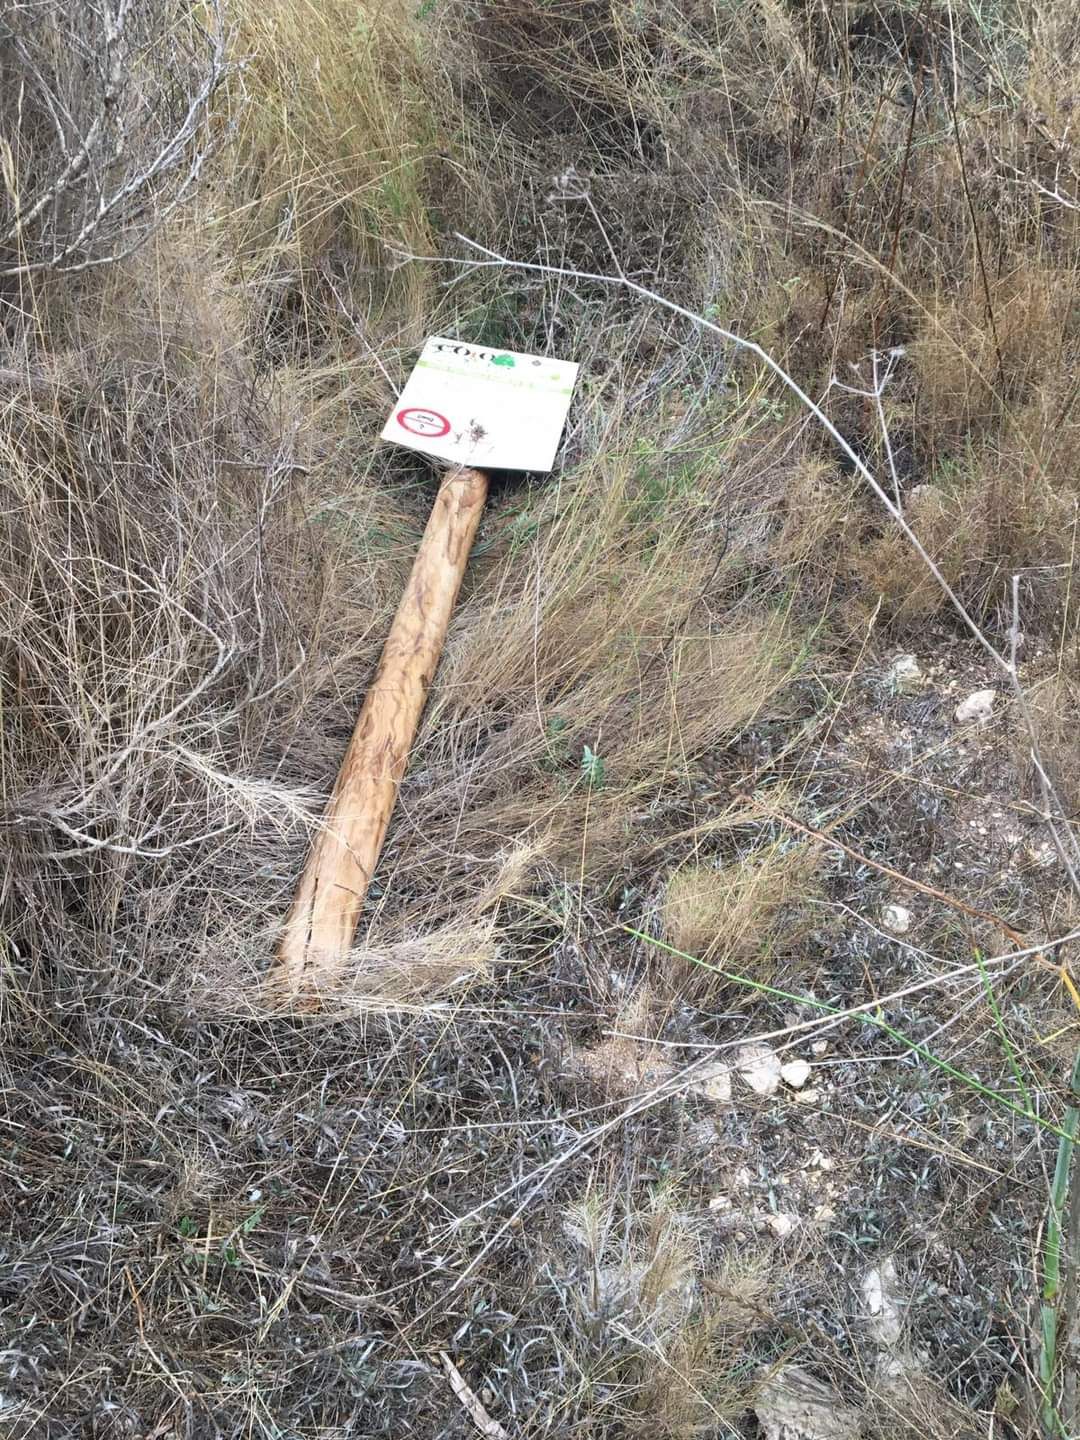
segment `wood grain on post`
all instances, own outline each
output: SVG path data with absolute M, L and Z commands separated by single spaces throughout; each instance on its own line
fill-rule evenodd
M 320 829 L 295 892 L 285 931 L 269 980 L 272 997 L 317 1003 L 320 993 L 331 989 L 342 973 L 407 762 L 409 751 L 431 684 L 487 494 L 488 478 L 484 472 L 456 467 L 442 483 L 378 667 L 347 750 Z

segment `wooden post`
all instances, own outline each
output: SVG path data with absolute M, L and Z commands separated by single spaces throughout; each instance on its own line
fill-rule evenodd
M 343 761 L 323 821 L 298 884 L 269 983 L 272 1000 L 295 999 L 313 1006 L 340 976 L 352 944 L 366 893 L 387 829 L 412 742 L 434 673 L 486 498 L 489 477 L 481 471 L 455 467 L 443 480 L 374 678 Z

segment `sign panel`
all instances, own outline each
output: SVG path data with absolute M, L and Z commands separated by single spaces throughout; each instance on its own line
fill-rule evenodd
M 440 337 L 429 338 L 382 433 L 382 439 L 461 465 L 478 468 L 549 471 L 553 465 L 579 367 L 570 362 L 473 345 Z

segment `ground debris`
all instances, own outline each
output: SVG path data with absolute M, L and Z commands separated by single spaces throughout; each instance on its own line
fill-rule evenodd
M 575 1049 L 570 1056 L 569 1070 L 598 1084 L 612 1094 L 629 1097 L 664 1084 L 674 1076 L 674 1068 L 657 1047 L 620 1036 L 608 1038 L 593 1046 Z
M 759 1391 L 753 1406 L 766 1440 L 857 1440 L 862 1432 L 861 1417 L 857 1411 L 844 1404 L 838 1392 L 799 1366 L 790 1363 L 772 1372 Z
M 479 1399 L 469 1386 L 453 1362 L 445 1352 L 440 1352 L 440 1359 L 446 1371 L 451 1386 L 456 1396 L 486 1440 L 509 1440 L 507 1433 L 499 1423 L 490 1417 Z

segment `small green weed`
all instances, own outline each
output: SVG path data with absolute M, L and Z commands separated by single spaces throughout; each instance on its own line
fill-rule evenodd
M 597 789 L 603 787 L 605 776 L 605 763 L 603 758 L 587 744 L 583 746 L 581 769 L 587 784 L 592 788 Z
M 251 1234 L 257 1228 L 265 1213 L 266 1205 L 258 1206 L 240 1225 L 240 1233 L 246 1236 Z
M 571 756 L 566 733 L 569 727 L 569 721 L 563 716 L 556 715 L 549 718 L 545 727 L 546 754 L 541 768 L 550 771 L 560 768 L 570 762 Z

